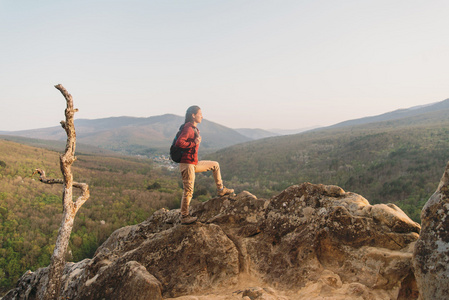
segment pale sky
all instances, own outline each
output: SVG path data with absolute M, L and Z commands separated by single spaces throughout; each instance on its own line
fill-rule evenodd
M 398 109 L 441 101 L 449 98 L 449 1 L 415 0 L 288 1 L 246 0 L 222 1 L 150 0 L 0 0 L 0 131 L 17 130 L 57 126 L 64 117 L 65 99 L 53 86 L 60 83 L 70 92 L 79 111 L 74 117 L 91 119 L 118 116 L 148 117 L 169 113 L 183 115 L 189 105 L 199 105 L 206 119 L 233 128 L 277 128 L 290 129 L 321 125 L 330 125 L 346 120 L 379 114 Z

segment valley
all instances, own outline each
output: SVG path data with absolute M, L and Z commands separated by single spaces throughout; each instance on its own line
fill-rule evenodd
M 226 127 L 206 121 L 200 129 L 204 140 L 200 153 L 200 158 L 220 161 L 225 184 L 239 192 L 248 191 L 262 198 L 270 198 L 290 186 L 307 182 L 340 186 L 344 189 L 364 196 L 371 204 L 394 203 L 419 224 L 421 208 L 435 190 L 443 168 L 449 159 L 449 108 L 445 107 L 447 100 L 431 106 L 393 113 L 383 117 L 365 119 L 291 135 L 266 137 L 254 140 Z M 149 118 L 159 133 L 165 132 L 162 139 L 151 135 L 148 126 L 146 131 L 139 130 L 147 120 L 121 119 L 79 122 L 80 134 L 76 161 L 73 168 L 75 179 L 89 184 L 92 195 L 77 215 L 69 246 L 68 260 L 79 261 L 93 255 L 95 251 L 115 229 L 143 222 L 158 208 L 179 209 L 182 187 L 176 164 L 169 162 L 166 150 L 182 119 L 167 115 L 162 118 Z M 30 131 L 19 136 L 10 133 L 0 136 L 0 219 L 1 225 L 0 292 L 8 290 L 24 272 L 48 265 L 61 217 L 61 187 L 45 185 L 30 176 L 36 168 L 43 168 L 49 177 L 60 178 L 59 157 L 65 143 L 48 132 L 64 131 L 56 127 L 52 129 Z M 215 194 L 211 173 L 198 174 L 195 186 L 194 202 L 209 201 Z M 89 124 L 96 124 L 97 133 Z M 259 136 L 266 134 L 255 130 Z M 134 135 L 133 131 L 140 131 L 139 135 Z

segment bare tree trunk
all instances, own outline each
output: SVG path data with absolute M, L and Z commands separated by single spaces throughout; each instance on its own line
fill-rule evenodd
M 54 251 L 51 258 L 51 262 L 49 267 L 48 282 L 43 297 L 44 300 L 57 299 L 60 293 L 61 281 L 65 264 L 65 256 L 73 226 L 75 216 L 80 207 L 87 201 L 90 195 L 88 185 L 84 183 L 78 183 L 73 181 L 73 176 L 70 168 L 75 161 L 76 136 L 74 124 L 74 115 L 78 110 L 73 108 L 73 102 L 72 97 L 61 84 L 55 86 L 64 96 L 67 103 L 67 107 L 65 113 L 66 120 L 61 122 L 62 127 L 64 128 L 67 134 L 67 142 L 64 154 L 60 156 L 60 166 L 63 176 L 63 180 L 59 179 L 47 179 L 45 175 L 45 171 L 38 169 L 34 172 L 40 174 L 40 181 L 49 184 L 63 184 L 63 219 L 58 234 Z M 73 186 L 82 190 L 82 195 L 73 202 Z

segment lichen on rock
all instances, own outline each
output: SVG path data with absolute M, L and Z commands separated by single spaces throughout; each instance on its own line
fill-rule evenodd
M 449 299 L 449 163 L 448 163 L 436 191 L 427 202 L 424 207 L 421 214 L 422 228 L 421 233 L 414 250 L 414 266 L 417 283 L 421 294 L 419 299 Z

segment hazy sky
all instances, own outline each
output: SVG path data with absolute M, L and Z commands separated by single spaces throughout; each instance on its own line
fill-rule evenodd
M 292 1 L 272 0 L 237 1 L 115 0 L 0 0 L 0 130 L 16 130 L 55 126 L 64 118 L 65 99 L 53 86 L 60 83 L 70 92 L 79 111 L 75 116 L 90 119 L 117 116 L 147 117 L 169 113 L 184 115 L 186 108 L 194 104 L 201 106 L 206 119 L 233 128 L 301 128 L 317 125 L 330 125 L 341 121 L 383 113 L 397 109 L 436 102 L 449 98 L 449 1 L 415 0 Z

